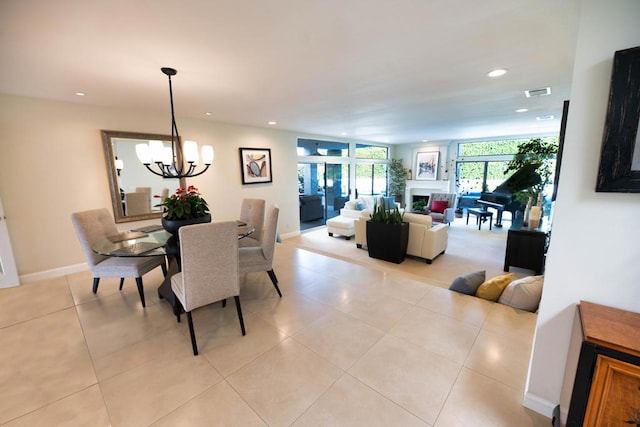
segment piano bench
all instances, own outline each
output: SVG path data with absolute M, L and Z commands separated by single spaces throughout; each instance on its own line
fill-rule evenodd
M 476 222 L 478 226 L 478 230 L 480 230 L 482 223 L 486 221 L 486 218 L 489 218 L 489 229 L 492 230 L 492 219 L 493 213 L 485 209 L 467 208 L 467 220 L 466 224 L 468 225 L 469 221 L 469 214 L 473 214 L 476 218 Z

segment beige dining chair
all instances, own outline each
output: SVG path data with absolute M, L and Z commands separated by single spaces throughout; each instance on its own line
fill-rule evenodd
M 277 232 L 277 226 L 279 211 L 277 206 L 271 204 L 265 208 L 265 216 L 264 225 L 261 243 L 260 247 L 243 247 L 239 248 L 239 264 L 241 273 L 260 272 L 265 271 L 269 276 L 279 296 L 283 297 L 278 285 L 278 281 L 275 273 L 273 269 L 273 262 Z
M 149 213 L 151 212 L 150 205 L 150 200 L 148 194 L 144 192 L 134 192 L 130 193 L 125 193 L 126 216 L 137 215 Z
M 219 301 L 225 302 L 226 298 L 234 297 L 242 335 L 246 335 L 239 296 L 240 290 L 238 264 L 238 248 L 237 225 L 236 221 L 228 221 L 185 226 L 181 227 L 179 231 L 181 259 L 181 272 L 171 276 L 171 284 L 172 290 L 180 306 L 177 312 L 179 322 L 181 309 L 186 311 L 194 356 L 198 355 L 198 351 L 192 316 L 192 310 Z
M 119 290 L 122 290 L 125 277 L 131 277 L 135 278 L 142 306 L 146 306 L 145 301 L 142 276 L 157 267 L 161 267 L 165 276 L 167 272 L 164 256 L 122 257 L 99 255 L 91 248 L 107 236 L 117 235 L 119 231 L 110 212 L 105 208 L 72 213 L 71 219 L 85 257 L 93 276 L 93 294 L 97 293 L 100 278 L 120 278 Z
M 253 227 L 254 231 L 251 235 L 244 238 L 239 241 L 239 247 L 257 247 L 261 246 L 265 209 L 265 199 L 258 199 L 246 198 L 242 200 L 239 220 L 244 222 Z

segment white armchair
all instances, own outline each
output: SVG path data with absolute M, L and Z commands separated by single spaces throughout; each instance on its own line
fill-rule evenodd
M 442 223 L 438 224 L 432 224 L 433 218 L 429 215 L 418 214 L 410 213 L 404 213 L 404 221 L 409 223 L 409 240 L 406 254 L 426 259 L 427 264 L 431 264 L 433 260 L 439 255 L 446 251 L 448 240 L 448 226 Z

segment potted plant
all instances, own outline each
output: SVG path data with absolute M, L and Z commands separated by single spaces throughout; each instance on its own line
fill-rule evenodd
M 202 223 L 211 222 L 211 217 L 207 203 L 194 185 L 187 188 L 178 188 L 174 194 L 163 199 L 157 206 L 163 208 L 162 224 L 166 231 L 177 237 L 180 226 Z M 163 198 L 157 195 L 153 197 Z
M 371 216 L 366 225 L 367 244 L 368 252 L 370 257 L 392 262 L 399 264 L 404 261 L 406 254 L 408 242 L 409 228 L 409 224 L 403 221 L 403 215 L 399 210 L 397 206 L 391 210 L 385 209 L 385 206 L 376 204 Z
M 388 189 L 389 195 L 394 195 L 396 200 L 402 204 L 406 187 L 407 173 L 407 169 L 403 165 L 401 159 L 391 159 L 391 162 L 389 166 L 389 185 Z
M 526 203 L 531 197 L 534 201 L 538 200 L 539 195 L 543 195 L 545 186 L 549 184 L 551 176 L 555 169 L 555 160 L 558 147 L 556 143 L 544 141 L 540 138 L 535 138 L 518 146 L 518 150 L 513 159 L 507 163 L 505 174 L 525 168 L 534 172 L 539 178 L 535 184 L 529 186 L 522 192 L 514 194 L 514 198 L 521 203 Z

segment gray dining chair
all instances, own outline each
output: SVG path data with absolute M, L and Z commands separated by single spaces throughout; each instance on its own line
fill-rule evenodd
M 219 301 L 225 302 L 227 298 L 234 297 L 242 335 L 246 335 L 239 296 L 240 290 L 238 264 L 238 248 L 237 225 L 236 221 L 227 221 L 184 226 L 179 229 L 179 236 L 182 265 L 181 271 L 171 277 L 171 288 L 180 305 L 177 315 L 180 321 L 180 309 L 186 311 L 194 356 L 198 355 L 198 351 L 192 316 L 192 310 Z
M 240 240 L 238 245 L 241 247 L 257 247 L 261 246 L 265 209 L 265 199 L 244 198 L 242 202 L 239 220 L 244 222 L 253 227 L 254 231 L 251 235 Z
M 72 213 L 71 219 L 88 265 L 93 275 L 93 294 L 97 293 L 100 278 L 120 278 L 119 290 L 122 290 L 124 279 L 128 277 L 135 278 L 142 306 L 146 308 L 142 276 L 157 267 L 161 267 L 165 276 L 167 272 L 164 256 L 158 256 L 122 257 L 99 255 L 91 248 L 107 236 L 117 235 L 119 231 L 112 216 L 106 208 Z
M 277 232 L 277 226 L 279 211 L 277 206 L 271 204 L 265 208 L 265 215 L 263 232 L 260 247 L 239 247 L 239 264 L 241 273 L 260 272 L 265 271 L 269 276 L 279 296 L 283 297 L 278 285 L 278 281 L 275 273 L 273 269 L 273 262 Z

